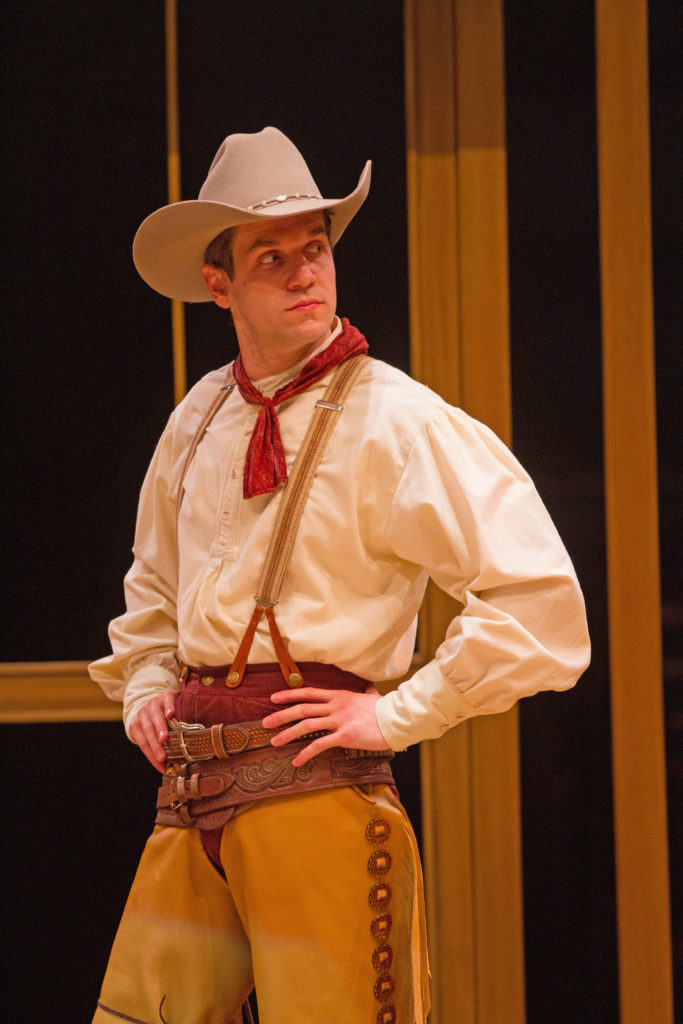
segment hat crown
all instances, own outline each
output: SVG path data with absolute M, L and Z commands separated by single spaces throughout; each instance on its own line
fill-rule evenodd
M 226 204 L 244 209 L 280 195 L 306 194 L 319 196 L 319 190 L 299 150 L 284 134 L 274 127 L 267 127 L 257 133 L 237 133 L 227 137 L 221 145 L 212 163 L 205 181 L 199 193 L 199 200 Z

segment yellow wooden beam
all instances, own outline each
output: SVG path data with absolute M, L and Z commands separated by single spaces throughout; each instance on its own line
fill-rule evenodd
M 452 4 L 404 0 L 407 139 L 407 180 L 411 362 L 413 376 L 436 389 L 452 404 L 459 404 L 461 392 L 460 367 L 457 226 L 457 176 L 455 94 L 455 18 Z M 462 1024 L 475 1023 L 475 942 L 472 899 L 471 816 L 469 776 L 469 726 L 450 731 L 439 743 L 422 743 L 421 753 L 423 846 L 429 944 L 432 969 L 432 1024 L 447 1024 L 450 1018 Z M 444 594 L 430 585 L 419 621 L 419 648 L 426 657 L 432 656 L 455 610 Z M 444 780 L 450 780 L 449 794 L 444 793 Z
M 121 720 L 122 705 L 107 698 L 98 685 L 88 677 L 87 662 L 68 661 L 62 662 L 0 663 L 0 723 L 15 723 Z
M 647 17 L 647 0 L 596 0 L 596 26 L 601 274 L 602 300 L 605 475 L 615 825 L 621 1024 L 668 1023 L 673 1022 L 664 745 L 659 571 L 650 200 Z
M 503 440 L 511 444 L 511 385 L 510 380 L 507 208 L 502 4 L 497 0 L 458 0 L 456 7 L 456 75 L 458 163 L 458 220 L 462 364 L 462 406 L 468 413 L 490 425 Z M 477 1023 L 524 1022 L 525 1014 L 518 715 L 516 708 L 510 712 L 471 723 L 471 784 L 473 815 L 472 848 L 476 936 L 475 954 Z
M 500 0 L 405 0 L 406 82 L 411 349 L 413 375 L 491 426 L 504 440 L 510 440 L 510 403 L 502 16 Z M 522 1024 L 525 1016 L 517 716 L 514 712 L 457 727 L 437 742 L 422 744 L 424 858 L 433 977 L 433 1024 Z M 457 607 L 435 588 L 431 588 L 421 617 L 419 646 L 422 654 L 431 657 Z
M 167 148 L 168 200 L 172 204 L 181 201 L 180 153 L 179 148 L 178 60 L 177 29 L 177 7 L 176 0 L 166 0 L 165 7 L 166 96 Z M 173 368 L 174 378 L 174 399 L 176 404 L 184 397 L 187 388 L 184 304 L 178 300 L 171 300 Z
M 458 249 L 456 241 L 456 212 L 457 208 L 455 122 L 454 14 L 451 3 L 405 1 L 405 45 L 408 243 L 409 259 L 409 297 L 412 374 L 423 382 L 439 381 L 441 395 L 456 404 L 460 398 L 459 315 L 458 286 Z

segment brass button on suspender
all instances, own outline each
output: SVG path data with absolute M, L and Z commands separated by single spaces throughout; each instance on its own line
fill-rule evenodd
M 288 676 L 288 685 L 293 688 L 300 687 L 303 682 L 302 676 L 298 673 L 292 673 Z
M 233 688 L 240 684 L 240 673 L 234 671 L 229 673 L 226 679 L 226 686 Z

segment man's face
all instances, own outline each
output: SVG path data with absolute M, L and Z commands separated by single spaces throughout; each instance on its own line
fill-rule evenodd
M 226 276 L 226 306 L 231 309 L 240 346 L 255 345 L 262 351 L 285 353 L 291 351 L 295 358 L 306 348 L 312 349 L 326 337 L 330 330 L 336 307 L 336 281 L 333 257 L 322 213 L 311 213 L 237 226 L 233 240 L 234 273 L 232 280 Z

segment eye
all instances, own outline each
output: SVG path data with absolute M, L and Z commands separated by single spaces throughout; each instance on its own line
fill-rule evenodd
M 322 241 L 315 241 L 309 246 L 308 251 L 314 255 L 319 255 L 326 251 L 326 244 Z
M 259 258 L 259 263 L 263 265 L 270 265 L 274 264 L 279 261 L 280 258 L 279 253 L 270 251 L 264 254 Z

